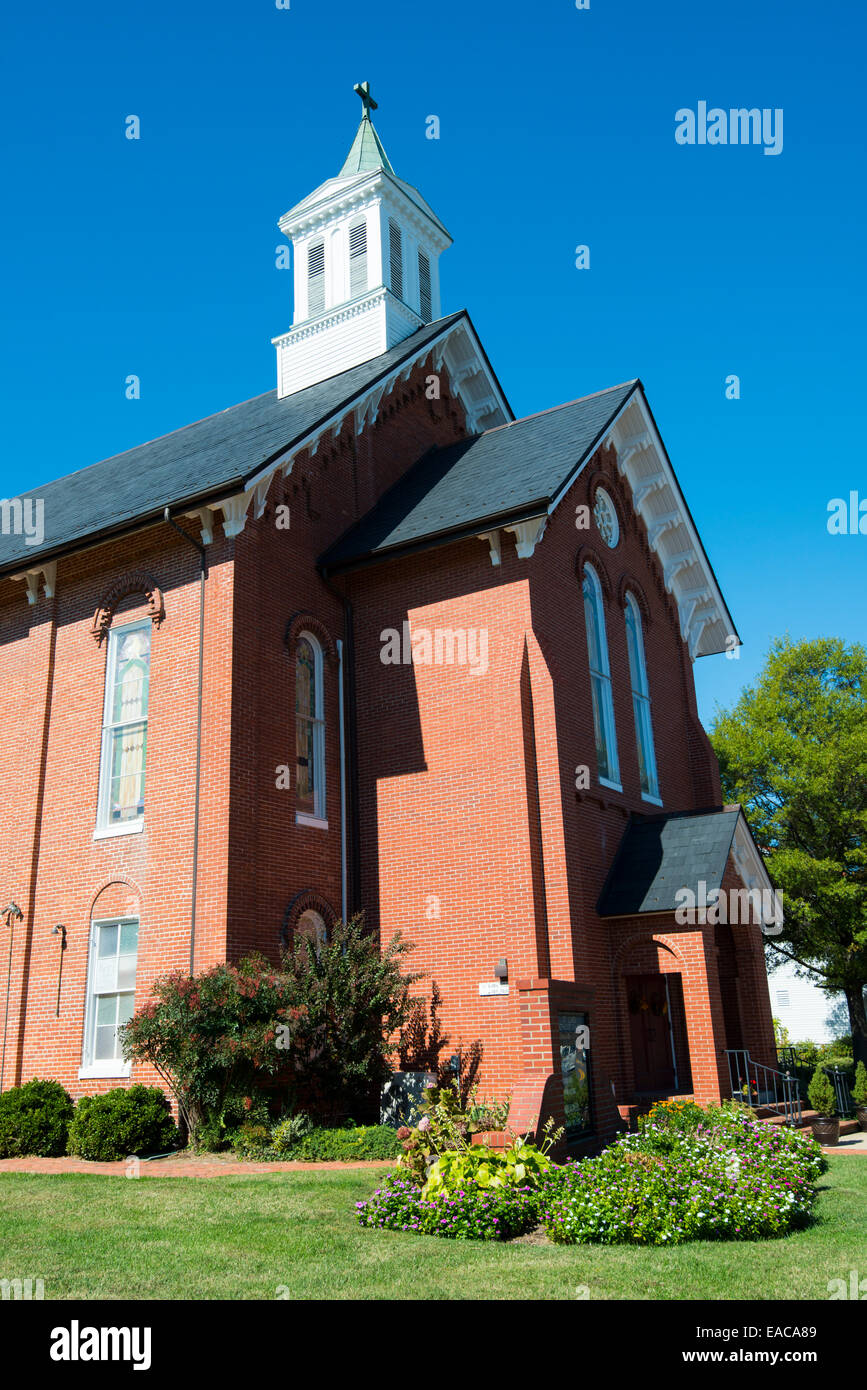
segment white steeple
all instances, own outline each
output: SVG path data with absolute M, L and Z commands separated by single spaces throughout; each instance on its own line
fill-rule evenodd
M 279 220 L 280 229 L 293 245 L 294 277 L 294 315 L 291 330 L 272 340 L 277 350 L 278 395 L 284 397 L 379 355 L 440 315 L 439 255 L 453 243 L 449 233 L 417 190 L 396 176 L 370 118 L 370 111 L 377 108 L 366 82 L 354 86 L 363 103 L 363 115 L 347 159 L 336 178 L 329 179 Z

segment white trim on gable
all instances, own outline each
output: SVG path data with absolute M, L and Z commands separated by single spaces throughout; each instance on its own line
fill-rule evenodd
M 468 319 L 462 318 L 447 327 L 394 367 L 365 391 L 342 403 L 338 409 L 322 420 L 306 435 L 250 477 L 244 490 L 202 507 L 194 508 L 183 515 L 200 521 L 202 542 L 207 545 L 214 539 L 215 512 L 222 511 L 224 532 L 228 536 L 238 536 L 246 524 L 251 497 L 256 496 L 255 518 L 261 516 L 272 479 L 280 468 L 285 476 L 291 475 L 296 457 L 308 450 L 312 458 L 329 435 L 336 440 L 349 420 L 358 434 L 375 423 L 382 404 L 400 383 L 407 380 L 416 366 L 431 358 L 432 375 L 438 375 L 445 364 L 451 385 L 465 413 L 469 434 L 510 422 L 514 416 L 487 362 L 479 340 Z

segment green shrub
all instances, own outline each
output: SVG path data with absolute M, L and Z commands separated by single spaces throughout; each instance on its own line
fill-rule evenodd
M 296 1147 L 312 1128 L 312 1123 L 309 1116 L 303 1112 L 293 1112 L 286 1116 L 275 1125 L 271 1132 L 271 1146 L 275 1153 L 286 1154 Z
M 135 1085 L 128 1088 L 117 1088 L 101 1095 L 84 1097 L 79 1100 L 69 1129 L 68 1152 L 90 1160 L 110 1161 L 133 1155 L 144 1155 L 171 1151 L 179 1146 L 179 1134 L 172 1120 L 166 1095 L 158 1088 Z
M 828 1077 L 821 1066 L 817 1066 L 808 1088 L 808 1097 L 811 1108 L 821 1117 L 833 1117 L 836 1113 L 836 1097 L 834 1089 Z
M 863 1061 L 859 1061 L 855 1074 L 855 1080 L 852 1092 L 853 1099 L 856 1105 L 860 1107 L 867 1105 L 867 1070 Z
M 251 1122 L 241 1125 L 231 1136 L 231 1147 L 236 1156 L 240 1159 L 255 1160 L 270 1160 L 274 1155 L 271 1146 L 271 1135 L 267 1125 Z
M 351 1128 L 312 1128 L 287 1155 L 294 1160 L 315 1161 L 389 1160 L 396 1158 L 401 1150 L 395 1130 L 387 1126 L 374 1125 Z
M 15 1157 L 24 1155 L 57 1156 L 65 1154 L 70 1123 L 73 1117 L 74 1107 L 72 1099 L 61 1085 L 55 1081 L 34 1079 L 20 1086 L 11 1088 L 0 1095 L 0 1158 Z

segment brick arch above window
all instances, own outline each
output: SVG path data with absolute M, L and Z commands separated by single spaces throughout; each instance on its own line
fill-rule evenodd
M 162 592 L 148 573 L 136 572 L 127 575 L 118 581 L 106 592 L 95 612 L 91 627 L 91 634 L 99 645 L 111 627 L 118 604 L 130 594 L 141 593 L 147 601 L 147 612 L 151 619 L 153 627 L 159 627 L 165 617 L 165 606 Z
M 294 932 L 298 922 L 304 913 L 311 910 L 318 913 L 324 921 L 327 929 L 331 929 L 337 919 L 337 914 L 327 899 L 312 889 L 305 889 L 296 894 L 286 908 L 280 932 L 280 940 L 284 950 L 288 950 Z
M 613 594 L 611 581 L 607 571 L 604 558 L 601 552 L 592 546 L 584 544 L 577 550 L 575 561 L 575 570 L 579 584 L 583 584 L 585 566 L 589 564 L 595 571 L 598 576 L 604 599 L 610 601 Z
M 88 920 L 141 915 L 142 892 L 137 883 L 129 878 L 115 876 L 104 881 L 97 889 L 91 903 Z
M 285 643 L 290 654 L 294 654 L 295 647 L 302 632 L 310 632 L 318 641 L 330 665 L 336 665 L 338 660 L 335 643 L 328 628 L 318 619 L 308 612 L 296 612 L 288 621 L 285 634 Z
M 644 590 L 635 577 L 630 573 L 624 573 L 618 582 L 617 594 L 619 606 L 624 609 L 628 593 L 633 596 L 638 606 L 644 626 L 648 626 L 652 623 L 652 619 L 648 602 Z

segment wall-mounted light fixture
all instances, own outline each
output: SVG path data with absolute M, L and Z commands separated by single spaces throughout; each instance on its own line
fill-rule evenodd
M 501 957 L 497 962 L 494 972 L 495 978 L 502 981 L 508 980 L 508 965 L 506 957 Z
M 15 921 L 23 921 L 23 912 L 13 899 L 8 907 L 0 911 L 0 917 L 5 918 L 5 924 L 9 931 L 9 951 L 7 969 L 7 980 L 3 1036 L 2 1057 L 0 1061 L 0 1094 L 2 1094 L 5 1068 L 5 1058 L 7 1037 L 13 946 L 14 925 Z
M 56 924 L 51 933 L 54 936 L 61 935 L 61 948 L 59 961 L 56 1012 L 56 1017 L 60 1017 L 60 1007 L 63 963 L 63 953 L 67 946 L 66 934 L 67 930 L 64 924 Z

